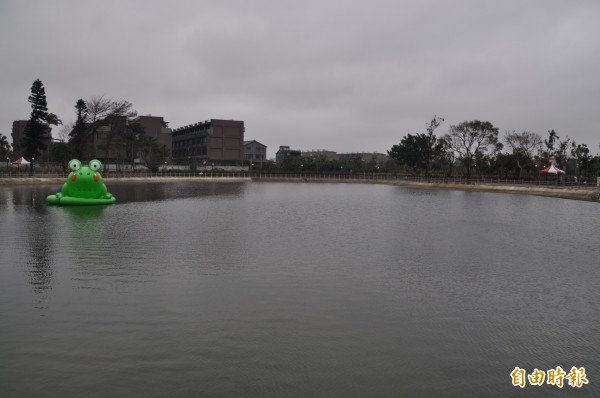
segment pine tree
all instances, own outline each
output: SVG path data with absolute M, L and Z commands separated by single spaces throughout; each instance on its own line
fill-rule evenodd
M 30 118 L 25 128 L 23 140 L 25 156 L 31 158 L 39 157 L 42 150 L 46 149 L 46 145 L 44 141 L 48 131 L 48 126 L 46 122 L 48 118 L 47 105 L 45 90 L 42 82 L 36 78 L 31 88 L 31 94 L 28 99 L 32 107 Z
M 57 125 L 63 123 L 55 114 L 47 112 L 47 103 L 45 89 L 41 80 L 36 79 L 32 85 L 31 90 L 31 94 L 28 99 L 32 107 L 30 118 L 26 126 L 23 139 L 24 151 L 25 156 L 30 158 L 39 158 L 41 151 L 47 148 L 45 141 L 51 138 L 51 130 L 49 125 Z M 33 161 L 30 168 L 33 172 Z

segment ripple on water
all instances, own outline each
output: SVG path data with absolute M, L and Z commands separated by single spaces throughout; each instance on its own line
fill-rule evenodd
M 114 184 L 109 190 L 120 199 L 116 206 L 72 209 L 45 206 L 41 200 L 56 187 L 0 187 L 0 293 L 0 385 L 7 396 L 120 396 L 473 396 L 502 397 L 516 394 L 508 373 L 517 365 L 524 369 L 585 366 L 591 381 L 581 391 L 544 386 L 517 391 L 524 396 L 600 395 L 592 375 L 600 373 L 597 337 L 600 331 L 598 255 L 596 233 L 599 225 L 595 204 L 516 195 L 413 190 L 388 186 L 339 184 L 155 184 L 148 185 Z

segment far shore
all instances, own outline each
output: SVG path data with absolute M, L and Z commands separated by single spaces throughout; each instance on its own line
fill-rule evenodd
M 294 183 L 345 183 L 368 184 L 380 184 L 422 189 L 440 189 L 521 194 L 600 202 L 600 189 L 591 185 L 589 188 L 573 187 L 545 187 L 525 185 L 489 184 L 472 184 L 438 183 L 420 182 L 403 180 L 361 179 L 318 179 L 298 177 L 263 178 L 251 177 L 124 177 L 120 178 L 104 178 L 106 184 L 137 183 L 190 182 L 213 183 L 283 182 Z M 25 178 L 0 178 L 0 185 L 62 185 L 65 181 L 64 177 L 49 178 L 45 177 L 29 177 Z

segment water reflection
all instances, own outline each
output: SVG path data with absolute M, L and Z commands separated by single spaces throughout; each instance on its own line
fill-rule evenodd
M 72 222 L 76 222 L 83 221 L 97 220 L 101 219 L 105 212 L 107 207 L 106 205 L 100 205 L 96 206 L 77 206 L 63 207 L 61 210 L 69 216 Z
M 13 211 L 17 209 L 23 209 L 29 211 L 29 209 L 33 209 L 36 213 L 46 214 L 48 209 L 46 198 L 49 194 L 57 192 L 57 187 L 53 185 L 41 185 L 25 186 L 8 186 L 0 187 L 0 206 L 8 211 Z
M 98 206 L 82 206 L 64 207 L 57 209 L 66 216 L 63 235 L 64 239 L 64 245 L 63 247 L 68 255 L 68 259 L 76 265 L 78 265 L 82 262 L 92 253 L 97 252 L 99 247 L 105 238 L 104 218 L 106 213 L 111 206 L 100 205 Z
M 107 183 L 108 190 L 117 198 L 117 204 L 121 204 L 131 202 L 141 202 L 211 196 L 235 196 L 241 194 L 244 190 L 246 184 L 240 183 L 227 183 L 223 184 L 207 182 L 181 182 L 177 183 L 169 182 L 123 182 L 116 180 Z
M 26 263 L 30 283 L 36 293 L 42 293 L 52 288 L 53 277 L 55 271 L 54 258 L 56 246 L 55 238 L 56 234 L 55 228 L 53 222 L 53 218 L 41 216 L 36 211 L 36 215 L 32 217 L 25 223 L 22 237 L 29 252 L 29 256 Z M 32 203 L 36 202 L 36 196 L 33 194 L 29 197 L 33 199 Z

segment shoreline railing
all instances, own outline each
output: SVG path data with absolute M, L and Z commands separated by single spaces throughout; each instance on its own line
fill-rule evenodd
M 299 181 L 349 181 L 360 182 L 379 181 L 384 182 L 401 181 L 434 184 L 481 185 L 530 186 L 537 186 L 561 188 L 586 189 L 593 189 L 598 187 L 595 181 L 566 181 L 555 178 L 547 178 L 543 177 L 533 180 L 498 178 L 490 177 L 469 179 L 458 177 L 428 177 L 381 173 L 348 173 L 331 172 L 325 173 L 309 173 L 305 172 L 277 173 L 254 171 L 205 171 L 201 170 L 196 172 L 170 171 L 154 173 L 144 171 L 108 172 L 103 173 L 104 179 L 135 178 L 191 178 L 206 179 L 217 178 L 221 179 L 232 178 L 248 178 L 259 181 L 280 180 Z M 0 171 L 0 178 L 67 178 L 68 172 L 40 172 L 18 171 L 4 172 Z

